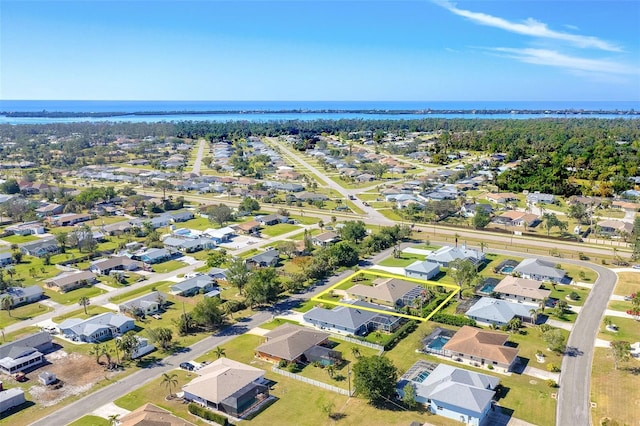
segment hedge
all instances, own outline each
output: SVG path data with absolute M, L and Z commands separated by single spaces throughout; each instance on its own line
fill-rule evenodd
M 442 313 L 438 312 L 440 313 L 435 314 L 431 319 L 432 321 L 437 322 L 444 324 L 456 326 L 462 326 L 467 325 L 475 327 L 477 325 L 475 320 L 465 317 L 461 316 Z
M 450 294 L 446 293 L 444 294 L 440 294 L 435 297 L 431 302 L 422 308 L 422 317 L 426 317 L 438 307 L 449 295 Z
M 206 420 L 215 422 L 223 426 L 233 426 L 229 422 L 227 417 L 209 410 L 197 404 L 193 403 L 189 403 L 188 407 L 188 411 L 193 414 Z
M 392 349 L 397 343 L 408 335 L 412 332 L 417 328 L 417 324 L 415 320 L 411 320 L 399 328 L 391 335 L 390 335 L 388 339 L 383 346 L 385 351 Z

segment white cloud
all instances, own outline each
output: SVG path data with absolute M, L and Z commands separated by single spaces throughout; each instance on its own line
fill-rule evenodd
M 455 14 L 466 18 L 478 24 L 502 29 L 514 33 L 535 37 L 566 41 L 580 48 L 594 48 L 607 51 L 618 52 L 623 51 L 620 47 L 593 36 L 585 36 L 558 31 L 550 29 L 547 25 L 532 18 L 529 18 L 522 22 L 512 22 L 502 18 L 478 12 L 474 12 L 458 8 L 453 4 L 446 0 L 433 0 L 433 2 L 445 8 Z
M 629 66 L 605 59 L 591 59 L 565 55 L 556 51 L 543 49 L 527 48 L 493 48 L 488 50 L 497 52 L 506 56 L 526 63 L 558 67 L 575 71 L 597 73 L 627 75 L 638 74 L 640 70 L 634 68 Z

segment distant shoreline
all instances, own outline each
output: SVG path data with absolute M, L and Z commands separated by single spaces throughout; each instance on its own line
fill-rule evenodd
M 95 118 L 121 117 L 132 116 L 161 116 L 178 115 L 182 116 L 197 115 L 215 115 L 234 114 L 238 115 L 249 114 L 351 114 L 402 115 L 427 115 L 432 114 L 437 115 L 502 115 L 506 114 L 521 115 L 561 115 L 574 116 L 605 115 L 635 116 L 640 115 L 640 111 L 632 110 L 595 110 L 573 109 L 447 109 L 338 109 L 281 109 L 279 110 L 220 110 L 198 111 L 149 111 L 127 112 L 77 112 L 55 111 L 10 111 L 0 112 L 0 116 L 16 118 L 76 118 L 80 117 Z

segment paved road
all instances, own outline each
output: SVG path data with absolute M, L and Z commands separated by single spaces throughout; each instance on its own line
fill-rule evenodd
M 204 151 L 206 143 L 204 139 L 199 140 L 199 145 L 197 155 L 193 165 L 192 172 L 199 175 L 200 173 L 201 165 Z

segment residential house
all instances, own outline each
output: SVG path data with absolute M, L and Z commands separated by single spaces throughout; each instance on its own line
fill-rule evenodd
M 319 307 L 315 307 L 303 314 L 303 319 L 307 323 L 323 330 L 328 330 L 335 333 L 344 334 L 350 334 L 356 336 L 365 335 L 372 331 L 377 330 L 388 332 L 392 332 L 401 325 L 401 318 L 396 316 L 382 314 L 376 311 L 380 310 L 380 306 L 358 301 L 350 302 L 351 307 L 343 306 L 337 306 L 330 310 Z
M 261 253 L 257 254 L 246 259 L 246 264 L 251 267 L 265 267 L 276 266 L 279 261 L 279 251 L 275 249 L 271 249 Z
M 175 416 L 170 412 L 150 403 L 146 403 L 146 404 L 131 412 L 119 418 L 118 423 L 119 426 L 148 426 L 152 425 L 173 426 L 194 426 L 194 424 Z
M 340 241 L 340 236 L 336 233 L 332 231 L 327 231 L 312 237 L 311 239 L 313 245 L 323 247 L 334 243 Z
M 8 410 L 14 407 L 24 404 L 26 401 L 23 389 L 16 387 L 5 390 L 0 383 L 0 413 L 3 413 Z
M 259 233 L 261 226 L 260 222 L 253 220 L 249 221 L 236 225 L 233 226 L 236 230 L 246 235 L 255 234 Z
M 499 379 L 495 377 L 462 369 L 444 364 L 439 364 L 431 371 L 424 361 L 418 361 L 401 378 L 397 385 L 397 392 L 402 398 L 405 386 L 410 385 L 414 388 L 416 402 L 424 404 L 430 413 L 448 418 L 472 426 L 486 425 L 495 395 L 495 389 L 499 383 Z
M 153 291 L 149 293 L 130 300 L 119 305 L 118 308 L 119 312 L 124 313 L 135 313 L 133 312 L 141 313 L 145 315 L 151 315 L 160 311 L 167 299 L 166 295 L 158 291 Z
M 524 321 L 531 321 L 531 317 L 534 315 L 531 311 L 536 309 L 530 305 L 518 303 L 514 303 L 503 300 L 486 297 L 481 297 L 474 305 L 469 308 L 465 314 L 468 317 L 480 323 L 487 325 L 497 325 L 501 326 L 505 325 L 514 318 L 518 318 Z
M 405 306 L 410 306 L 423 297 L 424 288 L 415 283 L 395 278 L 378 278 L 373 281 L 372 285 L 365 285 L 357 284 L 346 290 L 347 295 L 351 298 L 375 304 L 397 308 Z
M 48 217 L 46 220 L 53 226 L 72 226 L 77 224 L 83 222 L 87 221 L 91 219 L 91 215 L 87 214 L 65 213 L 67 214 L 62 214 Z
M 555 204 L 555 198 L 553 194 L 540 193 L 536 191 L 537 192 L 527 194 L 526 199 L 527 203 L 534 204 L 542 203 L 543 204 Z
M 205 237 L 189 238 L 170 236 L 162 241 L 165 247 L 166 247 L 185 253 L 191 253 L 203 250 L 212 249 L 216 247 L 216 244 L 214 240 Z
M 12 264 L 14 260 L 13 256 L 11 252 L 1 252 L 0 255 L 0 267 L 3 267 Z
M 512 210 L 508 210 L 497 216 L 492 220 L 497 223 L 509 226 L 516 226 L 533 227 L 540 222 L 540 217 L 534 214 L 518 211 Z
M 264 226 L 269 226 L 274 225 L 285 222 L 289 219 L 287 217 L 276 214 L 271 214 L 269 215 L 259 216 L 255 218 L 257 222 Z
M 355 179 L 359 182 L 370 182 L 375 180 L 376 178 L 374 175 L 366 173 L 365 173 L 358 175 Z
M 325 365 L 332 365 L 342 359 L 341 353 L 330 349 L 329 344 L 329 333 L 319 331 L 292 324 L 286 323 L 264 334 L 267 341 L 256 348 L 256 356 L 261 359 L 277 364 L 283 360 L 290 363 L 308 363 L 319 362 Z
M 303 201 L 324 201 L 328 200 L 328 196 L 322 194 L 310 192 L 299 192 L 301 193 L 296 193 L 295 196 L 296 200 Z
M 477 267 L 479 267 L 485 259 L 485 254 L 480 251 L 468 248 L 464 245 L 456 247 L 452 246 L 444 246 L 433 252 L 426 257 L 426 261 L 437 263 L 443 267 L 448 267 L 454 260 L 468 260 Z
M 215 268 L 215 267 L 210 269 L 207 273 L 207 275 L 215 280 L 220 280 L 227 281 L 227 275 L 228 269 L 224 268 Z
M 50 255 L 58 253 L 60 249 L 58 244 L 55 238 L 45 238 L 37 241 L 28 242 L 23 244 L 19 246 L 21 251 L 22 252 L 27 255 L 38 257 L 45 257 L 46 255 Z
M 461 212 L 462 216 L 467 217 L 474 217 L 479 210 L 483 210 L 490 215 L 493 213 L 493 208 L 491 204 L 481 203 L 474 204 L 464 204 L 461 208 Z
M 508 202 L 517 200 L 517 196 L 515 194 L 507 192 L 508 193 L 490 193 L 486 194 L 486 199 L 494 203 L 501 204 L 505 204 Z
M 477 363 L 481 365 L 489 364 L 494 366 L 494 368 L 501 368 L 507 371 L 512 368 L 517 359 L 518 349 L 509 346 L 505 346 L 509 336 L 505 333 L 494 331 L 485 330 L 468 326 L 464 326 L 442 347 L 452 358 L 460 358 L 471 363 Z
M 118 222 L 110 224 L 103 225 L 101 228 L 103 232 L 111 236 L 121 235 L 130 231 L 134 226 L 128 221 L 124 221 L 122 222 Z
M 493 292 L 498 294 L 502 299 L 513 301 L 520 303 L 531 303 L 536 304 L 550 297 L 551 291 L 542 287 L 542 282 L 534 280 L 510 276 L 504 278 L 494 287 Z
M 558 283 L 563 283 L 567 281 L 566 272 L 563 270 L 558 268 L 551 262 L 538 259 L 524 259 L 514 268 L 513 272 L 519 274 L 521 277 L 541 281 L 552 281 Z
M 203 293 L 203 294 L 208 293 L 216 289 L 215 282 L 213 278 L 207 275 L 198 275 L 170 286 L 171 293 L 176 295 L 188 297 L 198 294 Z
M 598 233 L 602 235 L 613 236 L 615 235 L 620 236 L 625 235 L 630 236 L 633 231 L 633 223 L 620 220 L 604 220 L 597 223 L 597 228 Z
M 35 209 L 35 212 L 38 217 L 47 217 L 63 213 L 64 206 L 54 203 L 45 203 L 39 207 Z
M 0 345 L 0 371 L 10 374 L 37 367 L 46 361 L 43 353 L 53 348 L 52 338 L 50 334 L 44 331 L 41 331 L 18 339 L 14 341 Z
M 225 227 L 217 229 L 207 229 L 202 233 L 207 236 L 217 244 L 221 244 L 229 241 L 236 233 L 234 229 L 230 227 Z
M 198 376 L 182 387 L 185 400 L 194 402 L 211 409 L 236 417 L 241 417 L 250 410 L 254 409 L 269 398 L 269 389 L 264 379 L 265 371 L 227 358 L 223 357 L 194 372 Z
M 7 233 L 8 232 L 17 235 L 23 235 L 21 236 L 30 235 L 40 235 L 46 233 L 45 227 L 43 223 L 38 221 L 31 221 L 29 222 L 24 222 L 9 226 L 5 229 Z
M 173 252 L 165 248 L 161 249 L 157 248 L 153 248 L 145 251 L 137 256 L 140 260 L 148 264 L 155 264 L 165 262 L 173 257 Z
M 109 275 L 113 271 L 134 271 L 140 269 L 142 266 L 140 262 L 125 256 L 115 256 L 106 259 L 102 259 L 94 262 L 88 267 L 90 271 L 98 275 Z
M 64 321 L 58 325 L 59 332 L 66 337 L 75 341 L 90 342 L 88 343 L 103 341 L 116 337 L 134 329 L 134 320 L 121 314 L 107 312 L 89 318 L 84 320 L 77 318 L 71 318 Z
M 6 295 L 11 296 L 12 300 L 12 308 L 18 306 L 26 304 L 34 303 L 42 299 L 44 292 L 40 286 L 34 285 L 33 286 L 21 287 L 8 287 L 5 292 L 0 294 L 0 298 Z
M 46 287 L 63 293 L 79 288 L 92 284 L 96 281 L 96 277 L 94 273 L 90 271 L 76 271 L 78 272 L 64 273 L 45 281 Z
M 420 279 L 425 280 L 429 280 L 435 278 L 440 272 L 440 264 L 435 262 L 427 261 L 428 260 L 422 261 L 418 260 L 406 267 L 405 268 L 405 274 L 407 277 Z

